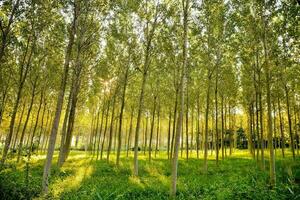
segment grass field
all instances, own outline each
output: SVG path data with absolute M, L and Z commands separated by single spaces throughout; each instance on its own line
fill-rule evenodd
M 139 170 L 140 177 L 132 177 L 132 170 L 133 158 L 131 154 L 129 158 L 122 154 L 121 164 L 118 169 L 115 165 L 115 158 L 113 155 L 109 164 L 104 160 L 96 160 L 90 153 L 80 152 L 72 152 L 68 160 L 63 167 L 59 170 L 54 163 L 52 169 L 52 175 L 50 181 L 50 190 L 48 196 L 41 196 L 40 193 L 43 166 L 45 155 L 33 156 L 29 164 L 24 161 L 20 164 L 16 165 L 13 159 L 5 169 L 0 172 L 0 199 L 83 199 L 81 200 L 93 199 L 168 199 L 170 180 L 170 163 L 167 159 L 164 152 L 160 152 L 160 155 L 149 163 L 148 157 L 140 153 Z M 179 160 L 178 185 L 177 199 L 277 199 L 300 199 L 300 189 L 299 185 L 300 175 L 300 159 L 298 158 L 293 162 L 290 156 L 283 160 L 279 154 L 279 150 L 276 162 L 277 184 L 272 190 L 268 185 L 268 169 L 262 171 L 250 156 L 247 151 L 242 151 L 236 150 L 233 155 L 220 162 L 218 168 L 215 163 L 214 156 L 211 156 L 208 165 L 208 172 L 204 174 L 202 169 L 203 164 L 202 153 L 200 159 L 196 159 L 194 154 L 187 162 L 184 157 Z M 268 168 L 268 161 L 266 158 L 266 168 Z

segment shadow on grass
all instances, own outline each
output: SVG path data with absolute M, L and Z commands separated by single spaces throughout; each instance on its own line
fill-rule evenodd
M 23 199 L 32 199 L 40 195 L 43 171 L 44 160 L 42 159 L 27 162 L 27 158 L 23 157 L 22 161 L 17 164 L 13 161 L 11 161 L 7 164 L 6 164 L 5 168 L 0 171 L 0 199 L 10 200 Z M 51 176 L 49 180 L 50 185 L 54 182 L 58 180 L 62 180 L 69 176 L 75 175 L 75 169 L 70 169 L 60 170 L 54 163 L 52 166 Z
M 286 174 L 283 176 L 278 174 L 278 184 L 276 188 L 271 189 L 268 184 L 268 171 L 261 171 L 254 160 L 246 158 L 231 158 L 229 157 L 221 162 L 217 167 L 214 160 L 208 160 L 208 172 L 204 174 L 203 167 L 203 159 L 191 159 L 187 162 L 184 160 L 179 160 L 178 179 L 178 187 L 177 198 L 180 199 L 292 199 L 296 198 L 299 193 L 299 187 L 295 184 L 290 182 L 286 182 Z M 121 167 L 117 168 L 114 164 L 107 164 L 106 161 L 93 161 L 90 163 L 93 167 L 94 171 L 90 176 L 85 178 L 78 187 L 68 191 L 63 191 L 60 196 L 60 199 L 156 199 L 168 199 L 170 180 L 170 161 L 159 158 L 153 159 L 150 164 L 146 158 L 139 161 L 139 177 L 132 177 L 132 168 L 133 158 L 121 158 Z M 277 170 L 284 169 L 288 166 L 291 167 L 290 163 L 283 166 L 281 161 L 277 161 Z M 298 159 L 292 166 L 292 172 L 299 163 Z M 268 163 L 266 159 L 266 167 Z
M 117 199 L 168 199 L 171 172 L 170 165 L 170 161 L 163 157 L 154 158 L 149 164 L 147 157 L 141 156 L 139 162 L 139 177 L 132 176 L 133 157 L 122 157 L 119 168 L 115 166 L 115 155 L 112 155 L 110 164 L 103 160 L 96 160 L 89 155 L 82 153 L 73 153 L 63 167 L 59 169 L 53 163 L 50 181 L 50 194 L 46 197 L 49 199 Z M 297 181 L 300 177 L 300 159 L 298 158 L 294 161 L 289 158 L 276 160 L 277 182 L 277 186 L 272 189 L 268 186 L 268 160 L 266 159 L 266 170 L 263 171 L 259 168 L 254 160 L 247 158 L 241 158 L 233 156 L 220 161 L 218 167 L 213 159 L 208 160 L 208 171 L 204 174 L 203 167 L 203 159 L 190 158 L 187 162 L 184 158 L 179 160 L 178 177 L 178 187 L 177 198 L 180 199 L 290 199 L 298 199 L 300 191 Z M 26 165 L 22 165 L 0 172 L 0 199 L 30 199 L 38 196 L 41 190 L 41 180 L 44 160 L 40 159 L 33 164 L 29 165 L 28 179 L 26 178 L 27 172 Z M 46 199 L 42 195 L 39 199 Z

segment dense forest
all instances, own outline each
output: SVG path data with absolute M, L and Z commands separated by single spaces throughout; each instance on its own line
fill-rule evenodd
M 1 199 L 251 199 L 300 199 L 300 23 L 300 2 L 295 0 L 58 0 L 0 0 L 0 198 Z

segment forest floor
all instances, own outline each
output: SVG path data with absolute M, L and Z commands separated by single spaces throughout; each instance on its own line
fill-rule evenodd
M 14 160 L 10 161 L 6 169 L 0 171 L 0 199 L 78 199 L 82 200 L 95 199 L 168 199 L 171 172 L 170 163 L 167 159 L 164 152 L 160 152 L 158 156 L 149 163 L 147 151 L 145 157 L 141 151 L 139 158 L 139 177 L 132 176 L 133 156 L 132 152 L 128 159 L 123 152 L 119 168 L 115 166 L 115 157 L 111 155 L 111 161 L 108 165 L 105 160 L 97 160 L 89 153 L 76 151 L 71 153 L 69 158 L 63 167 L 59 169 L 53 164 L 48 196 L 40 196 L 41 186 L 41 180 L 45 155 L 34 155 L 28 164 L 24 159 L 21 164 L 16 165 Z M 246 150 L 235 150 L 233 155 L 227 156 L 225 160 L 221 160 L 217 167 L 213 155 L 210 155 L 208 165 L 208 173 L 203 172 L 203 153 L 198 160 L 194 152 L 187 162 L 184 157 L 179 159 L 178 184 L 178 199 L 284 199 L 300 199 L 300 159 L 298 156 L 294 162 L 290 154 L 283 160 L 278 149 L 276 162 L 277 184 L 275 188 L 271 189 L 268 185 L 268 161 L 266 158 L 266 170 L 262 171 Z M 57 161 L 57 154 L 53 160 Z

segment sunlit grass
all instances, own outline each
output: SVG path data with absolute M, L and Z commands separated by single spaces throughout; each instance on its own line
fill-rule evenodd
M 61 169 L 57 169 L 57 151 L 55 154 L 51 173 L 48 198 L 53 199 L 168 199 L 171 176 L 171 164 L 165 151 L 158 152 L 156 158 L 153 153 L 151 162 L 149 162 L 148 153 L 139 152 L 139 176 L 133 176 L 133 151 L 127 158 L 125 152 L 122 152 L 119 168 L 115 165 L 116 161 L 116 153 L 112 152 L 109 163 L 106 162 L 106 151 L 102 160 L 96 160 L 96 156 L 89 152 L 73 151 L 66 162 Z M 190 152 L 188 162 L 186 159 L 186 152 L 179 152 L 178 185 L 178 199 L 285 199 L 300 193 L 297 186 L 289 181 L 300 175 L 297 169 L 300 169 L 300 161 L 298 157 L 296 161 L 292 161 L 290 152 L 286 151 L 286 158 L 282 159 L 281 152 L 277 151 L 276 159 L 278 187 L 270 193 L 268 185 L 268 149 L 265 150 L 266 166 L 266 171 L 261 171 L 256 161 L 252 157 L 248 150 L 239 150 L 235 149 L 232 155 L 229 155 L 229 149 L 223 161 L 220 152 L 219 157 L 220 161 L 217 167 L 214 153 L 208 152 L 208 173 L 203 172 L 203 151 L 199 152 L 199 159 L 197 159 L 196 151 Z M 20 194 L 26 194 L 26 191 L 34 191 L 29 194 L 37 199 L 45 199 L 45 196 L 38 197 L 41 187 L 41 179 L 45 155 L 33 155 L 29 163 L 29 186 L 24 185 L 26 178 L 26 156 L 15 168 L 8 168 L 7 171 L 1 171 L 1 178 L 6 178 L 5 182 L 13 185 Z M 11 164 L 15 163 L 12 159 Z
M 52 193 L 54 198 L 58 198 L 61 193 L 64 192 L 74 189 L 79 187 L 82 181 L 86 178 L 90 178 L 91 174 L 93 173 L 94 169 L 92 165 L 90 165 L 90 158 L 85 158 L 87 157 L 82 155 L 78 154 L 80 155 L 74 155 L 69 163 L 68 162 L 61 168 L 61 172 L 64 173 L 69 169 L 70 169 L 74 170 L 74 174 L 63 179 L 58 179 L 52 184 L 50 186 L 51 193 Z

